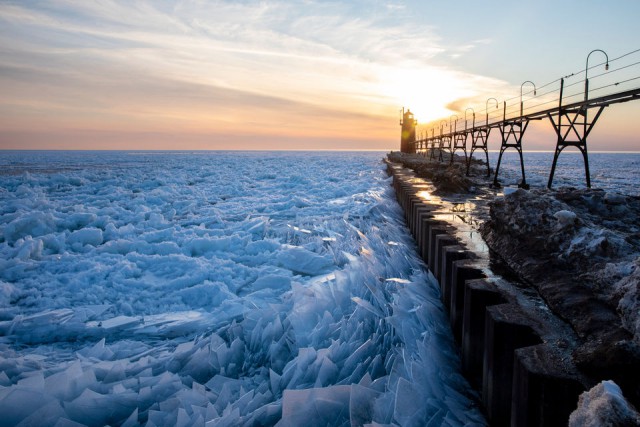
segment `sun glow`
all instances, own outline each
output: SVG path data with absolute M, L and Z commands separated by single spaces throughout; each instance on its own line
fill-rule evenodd
M 394 100 L 401 106 L 408 107 L 414 114 L 419 123 L 425 123 L 441 117 L 448 117 L 453 112 L 446 106 L 456 100 L 470 95 L 467 82 L 455 72 L 444 69 L 436 68 L 409 69 L 404 68 L 395 68 L 384 71 L 381 78 L 381 90 L 385 95 Z

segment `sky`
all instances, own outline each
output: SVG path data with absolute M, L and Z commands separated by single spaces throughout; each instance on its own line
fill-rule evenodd
M 522 90 L 525 106 L 557 96 L 557 87 L 547 86 L 538 98 L 532 98 L 530 81 L 539 87 L 574 73 L 567 81 L 578 98 L 589 52 L 601 48 L 619 71 L 604 73 L 602 52 L 594 52 L 589 58 L 591 89 L 640 76 L 640 52 L 619 58 L 640 48 L 637 19 L 640 15 L 640 0 L 581 0 L 521 2 L 501 1 L 339 1 L 121 0 L 79 1 L 0 0 L 0 149 L 96 149 L 174 150 L 227 149 L 311 149 L 390 150 L 399 148 L 399 111 L 409 107 L 419 120 L 419 133 L 437 129 L 441 122 L 462 128 L 466 110 L 469 126 L 472 112 L 482 119 L 490 96 L 517 107 Z M 590 150 L 640 151 L 640 101 L 608 107 L 589 138 Z M 524 139 L 527 149 L 552 150 L 556 140 L 548 120 L 536 122 Z M 640 78 L 615 87 L 622 89 L 640 87 Z

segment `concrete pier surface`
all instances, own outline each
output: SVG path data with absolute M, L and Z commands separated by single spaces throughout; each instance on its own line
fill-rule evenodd
M 493 189 L 484 163 L 473 161 L 468 177 L 463 159 L 455 157 L 453 162 L 432 160 L 421 154 L 389 153 L 386 160 L 399 203 L 404 209 L 408 226 L 416 241 L 417 249 L 440 286 L 442 300 L 449 313 L 453 333 L 460 346 L 463 372 L 480 393 L 486 414 L 492 425 L 545 426 L 567 425 L 570 415 L 577 407 L 579 395 L 605 380 L 612 380 L 619 385 L 626 399 L 636 406 L 640 406 L 640 342 L 633 315 L 620 308 L 628 298 L 638 297 L 640 285 L 636 275 L 640 269 L 621 268 L 640 259 L 640 199 L 590 190 Z M 622 213 L 627 226 L 611 219 Z M 620 267 L 607 277 L 614 265 Z

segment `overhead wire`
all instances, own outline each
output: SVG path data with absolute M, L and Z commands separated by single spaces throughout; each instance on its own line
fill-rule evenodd
M 486 126 L 497 113 L 501 113 L 506 117 L 510 118 L 514 115 L 520 113 L 521 102 L 523 103 L 522 107 L 522 111 L 530 111 L 541 106 L 559 102 L 560 98 L 559 95 L 551 99 L 531 105 L 524 105 L 525 101 L 530 102 L 535 99 L 541 100 L 559 90 L 559 85 L 554 86 L 553 89 L 541 92 L 541 90 L 556 84 L 562 81 L 579 75 L 587 71 L 601 66 L 606 64 L 610 64 L 637 53 L 640 52 L 639 48 L 606 61 L 598 63 L 586 68 L 586 70 L 577 71 L 548 82 L 539 87 L 533 84 L 534 88 L 529 87 L 526 92 L 522 92 L 523 86 L 519 95 L 504 99 L 502 102 L 502 108 L 494 108 L 487 104 L 482 108 L 478 108 L 479 114 L 486 114 L 483 121 Z M 604 77 L 610 77 L 615 73 L 632 68 L 640 64 L 640 60 L 602 73 L 589 77 L 589 81 Z M 584 91 L 573 94 L 567 92 L 567 90 L 584 83 L 585 79 L 563 85 L 563 101 L 579 96 L 584 95 Z M 598 91 L 640 79 L 640 75 L 599 87 L 590 89 L 589 92 Z M 511 101 L 519 100 L 519 102 L 511 102 Z M 523 99 L 526 95 L 527 99 Z
M 592 65 L 593 66 L 586 68 L 587 71 L 595 68 L 599 67 L 608 63 L 610 64 L 623 58 L 632 55 L 632 54 L 640 52 L 640 48 L 632 51 L 628 52 L 610 60 L 596 64 Z M 580 70 L 572 73 L 564 77 L 569 78 L 583 73 L 585 72 L 584 68 Z
M 640 76 L 635 77 L 631 78 L 618 82 L 599 87 L 591 89 L 590 88 L 590 92 L 592 92 L 604 89 L 609 87 L 618 86 L 625 83 L 632 81 L 639 80 Z

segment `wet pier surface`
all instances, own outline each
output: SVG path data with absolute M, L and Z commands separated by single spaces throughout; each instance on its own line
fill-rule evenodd
M 560 212 L 564 206 L 548 200 L 550 192 L 540 193 L 518 190 L 508 196 L 509 201 L 520 203 L 532 218 L 532 230 L 526 230 L 514 212 L 507 212 L 504 194 L 490 188 L 488 178 L 462 177 L 456 167 L 444 167 L 421 156 L 391 153 L 387 162 L 397 197 L 422 257 L 439 284 L 444 305 L 449 311 L 452 330 L 461 350 L 463 369 L 469 381 L 480 393 L 485 411 L 492 425 L 566 425 L 570 414 L 576 407 L 579 395 L 602 380 L 612 379 L 620 385 L 628 399 L 637 405 L 640 397 L 639 380 L 633 368 L 640 360 L 637 341 L 616 310 L 614 301 L 609 301 L 594 288 L 598 281 L 597 264 L 606 265 L 606 252 L 592 258 L 594 270 L 589 270 L 582 252 L 562 260 L 563 240 L 585 228 L 586 220 L 578 224 L 569 212 L 552 218 L 549 234 L 535 219 L 548 221 L 549 211 Z M 638 257 L 634 239 L 627 239 L 631 244 L 627 252 L 610 253 L 620 262 Z M 632 215 L 637 215 L 636 199 L 623 200 Z M 560 199 L 583 198 L 584 194 L 567 194 L 560 191 Z M 611 199 L 606 207 L 615 209 L 624 202 Z M 477 164 L 476 177 L 485 176 L 483 165 Z M 552 206 L 534 206 L 533 200 L 549 202 Z M 514 214 L 513 222 L 506 214 Z

